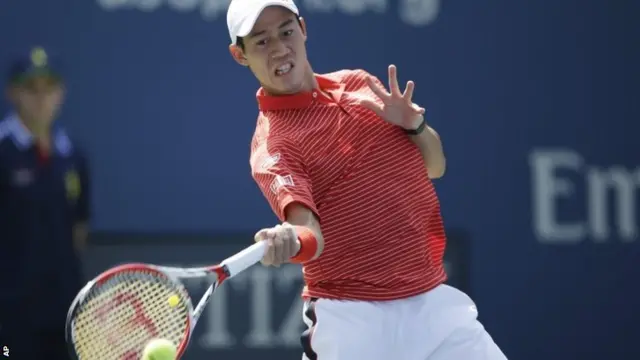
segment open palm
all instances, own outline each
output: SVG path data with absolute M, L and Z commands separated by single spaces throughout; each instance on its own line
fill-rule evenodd
M 375 79 L 371 76 L 367 78 L 367 84 L 381 101 L 382 105 L 370 99 L 363 100 L 361 105 L 374 112 L 384 120 L 388 122 L 406 129 L 416 129 L 421 123 L 425 109 L 413 103 L 412 98 L 415 85 L 413 81 L 408 81 L 405 91 L 401 94 L 398 82 L 396 65 L 390 65 L 388 69 L 389 85 L 389 91 L 377 84 Z

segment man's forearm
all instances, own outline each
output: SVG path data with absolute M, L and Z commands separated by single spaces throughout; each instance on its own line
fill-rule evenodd
M 418 135 L 411 136 L 411 139 L 420 150 L 421 153 L 430 178 L 439 178 L 443 176 L 446 168 L 446 162 L 440 138 L 437 132 L 432 128 L 426 125 L 426 128 Z

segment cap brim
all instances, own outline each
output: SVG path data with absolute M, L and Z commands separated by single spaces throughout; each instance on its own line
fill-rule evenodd
M 268 1 L 265 1 L 259 6 L 251 9 L 247 16 L 242 20 L 242 23 L 236 35 L 238 37 L 244 37 L 250 34 L 258 19 L 262 12 L 268 7 L 273 6 L 277 6 L 282 7 L 288 10 L 297 15 L 299 15 L 299 11 L 295 5 L 295 4 L 288 2 L 284 2 L 281 0 L 272 0 Z
M 37 69 L 31 69 L 28 71 L 16 75 L 11 78 L 10 82 L 15 84 L 19 83 L 23 83 L 32 79 L 37 78 L 43 77 L 52 78 L 57 80 L 61 80 L 61 76 L 58 72 L 54 71 L 50 68 L 39 68 Z

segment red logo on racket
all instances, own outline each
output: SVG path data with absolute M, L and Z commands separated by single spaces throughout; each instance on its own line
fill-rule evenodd
M 106 325 L 109 321 L 109 316 L 117 309 L 124 305 L 129 305 L 133 308 L 134 312 L 133 316 L 125 323 L 134 330 L 138 328 L 144 328 L 149 334 L 148 340 L 158 336 L 158 332 L 156 327 L 152 320 L 145 314 L 143 302 L 134 294 L 130 293 L 119 293 L 109 301 L 105 303 L 95 310 L 96 319 L 100 322 Z M 107 342 L 112 345 L 117 345 L 118 341 L 118 336 L 126 335 L 130 331 L 120 331 L 123 329 L 119 329 L 118 333 L 110 332 L 106 338 Z M 122 360 L 135 360 L 138 356 L 138 351 L 130 350 L 123 355 Z

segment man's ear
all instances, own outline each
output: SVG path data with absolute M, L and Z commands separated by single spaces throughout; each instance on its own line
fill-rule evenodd
M 229 46 L 229 50 L 234 60 L 239 64 L 243 66 L 248 66 L 248 62 L 245 55 L 243 50 L 237 45 L 236 44 L 232 44 Z
M 304 19 L 305 18 L 299 17 L 299 21 L 301 28 L 302 33 L 305 41 L 306 43 L 307 37 L 307 30 L 306 23 Z

